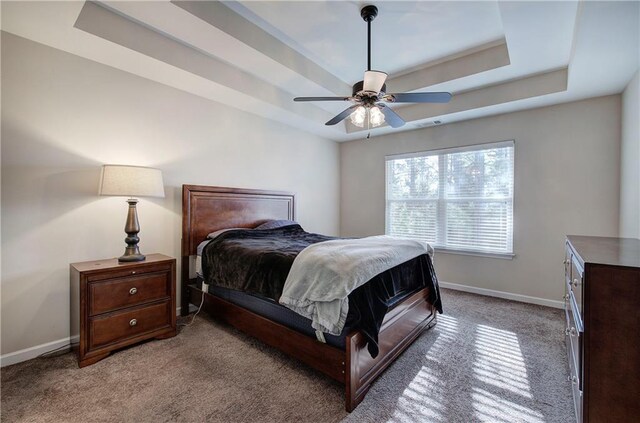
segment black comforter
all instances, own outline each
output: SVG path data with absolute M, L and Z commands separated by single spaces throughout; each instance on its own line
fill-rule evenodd
M 241 291 L 269 298 L 277 302 L 281 294 L 289 271 L 297 254 L 311 244 L 330 240 L 336 238 L 307 232 L 298 225 L 289 225 L 277 229 L 255 230 L 231 230 L 223 233 L 207 244 L 202 253 L 202 267 L 205 280 L 210 284 Z M 368 349 L 374 359 L 378 353 L 378 333 L 386 312 L 396 303 L 415 291 L 424 287 L 429 287 L 429 300 L 442 314 L 442 310 L 437 279 L 430 257 L 425 254 L 382 273 L 349 294 L 349 311 L 345 328 L 358 328 L 368 341 Z

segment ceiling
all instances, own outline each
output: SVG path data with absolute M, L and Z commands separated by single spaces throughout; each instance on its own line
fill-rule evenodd
M 359 8 L 370 3 L 355 1 L 251 1 L 244 2 L 166 1 L 36 2 L 2 1 L 2 30 L 243 110 L 337 141 L 363 138 L 368 133 L 346 121 L 331 128 L 323 124 L 349 105 L 340 102 L 293 103 L 293 96 L 350 96 L 352 84 L 362 79 L 366 64 L 366 24 L 360 17 Z M 376 1 L 379 14 L 372 24 L 372 68 L 388 72 L 387 92 L 448 90 L 455 95 L 449 104 L 414 104 L 392 107 L 409 123 L 398 130 L 385 126 L 371 130 L 371 136 L 434 125 L 434 121 L 452 122 L 622 92 L 640 65 L 640 2 L 565 1 L 561 2 L 450 1 Z

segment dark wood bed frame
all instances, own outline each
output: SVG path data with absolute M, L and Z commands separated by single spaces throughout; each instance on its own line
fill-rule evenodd
M 351 332 L 346 339 L 346 351 L 316 340 L 206 292 L 203 307 L 211 315 L 303 362 L 345 385 L 345 408 L 349 413 L 361 402 L 374 381 L 425 329 L 433 327 L 436 322 L 436 310 L 428 301 L 428 289 L 424 288 L 402 301 L 387 313 L 379 333 L 379 355 L 374 359 L 368 354 L 364 338 L 359 331 Z M 188 314 L 190 304 L 200 304 L 203 293 L 191 276 L 191 264 L 199 243 L 206 239 L 208 233 L 225 228 L 252 228 L 269 219 L 295 219 L 295 195 L 287 192 L 190 185 L 183 185 L 182 208 L 182 285 L 181 312 L 183 316 Z

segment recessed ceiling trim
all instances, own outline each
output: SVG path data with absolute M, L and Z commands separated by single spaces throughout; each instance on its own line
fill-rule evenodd
M 510 59 L 507 44 L 504 38 L 496 42 L 459 54 L 448 60 L 440 60 L 436 63 L 428 64 L 422 67 L 401 75 L 391 77 L 387 83 L 390 90 L 394 92 L 403 92 L 426 88 L 441 83 L 446 82 L 506 66 L 510 64 Z
M 346 92 L 350 92 L 351 86 L 299 53 L 259 27 L 238 14 L 220 2 L 190 1 L 174 1 L 170 2 L 240 41 L 297 73 L 325 88 L 337 95 L 342 95 Z
M 86 2 L 83 7 L 74 25 L 77 28 L 130 49 L 239 92 L 260 101 L 299 115 L 306 119 L 314 119 L 325 120 L 330 118 L 331 114 L 324 110 L 315 106 L 311 106 L 303 109 L 291 102 L 291 94 L 268 83 L 244 71 L 201 52 L 131 20 L 102 6 L 92 2 Z

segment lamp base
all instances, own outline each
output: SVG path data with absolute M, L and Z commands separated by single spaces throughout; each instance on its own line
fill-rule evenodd
M 128 255 L 125 251 L 125 254 L 118 258 L 119 263 L 120 262 L 134 262 L 143 261 L 146 259 L 145 255 L 141 254 L 132 254 Z
M 138 221 L 136 205 L 139 200 L 131 198 L 126 201 L 129 205 L 126 224 L 125 225 L 125 231 L 127 235 L 125 242 L 127 245 L 125 252 L 122 256 L 118 258 L 118 262 L 133 262 L 144 261 L 146 257 L 142 254 L 141 254 L 138 246 L 139 238 L 137 235 L 140 231 L 140 227 Z

